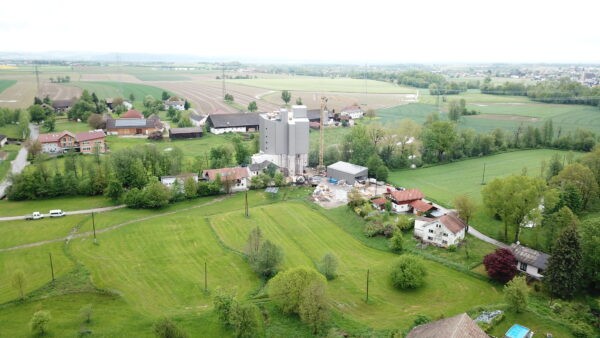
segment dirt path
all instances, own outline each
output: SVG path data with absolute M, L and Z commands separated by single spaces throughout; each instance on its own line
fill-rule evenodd
M 510 247 L 506 244 L 502 242 L 498 241 L 483 234 L 477 230 L 471 225 L 469 225 L 469 228 L 468 233 L 481 240 L 501 248 L 508 248 Z
M 214 203 L 221 202 L 229 196 L 223 196 L 214 199 L 208 202 L 187 208 L 163 213 L 131 220 L 105 228 L 97 230 L 95 234 L 99 234 L 115 230 L 127 225 L 160 217 L 166 216 L 199 208 L 214 204 Z M 93 236 L 93 231 L 89 231 L 82 233 L 77 233 L 77 229 L 72 229 L 68 236 L 65 237 L 47 240 L 31 243 L 5 248 L 1 248 L 0 252 L 5 252 L 41 246 L 47 244 L 65 241 L 68 243 L 71 239 Z

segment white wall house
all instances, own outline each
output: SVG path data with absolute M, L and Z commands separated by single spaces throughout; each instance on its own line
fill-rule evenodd
M 225 168 L 204 170 L 202 174 L 202 178 L 208 181 L 213 181 L 219 176 L 221 181 L 223 185 L 223 191 L 225 188 L 225 181 L 229 181 L 229 192 L 236 192 L 248 190 L 250 183 L 250 172 L 248 167 L 237 167 L 233 168 Z
M 246 127 L 233 127 L 217 128 L 211 127 L 210 130 L 211 133 L 216 134 L 235 133 L 243 133 L 247 132 Z
M 359 119 L 363 117 L 364 113 L 361 107 L 355 105 L 355 106 L 344 107 L 340 113 L 340 116 L 347 116 L 351 118 L 352 119 Z
M 167 110 L 170 108 L 168 107 L 172 107 L 176 110 L 182 111 L 185 110 L 185 101 L 171 101 L 168 100 L 164 101 L 164 109 Z
M 175 176 L 161 176 L 160 179 L 161 183 L 166 186 L 170 188 L 174 185 L 176 181 L 179 183 L 182 188 L 186 180 L 191 177 L 195 182 L 198 182 L 198 175 L 193 173 L 189 173 L 191 174 L 182 174 Z
M 537 279 L 541 279 L 544 277 L 543 273 L 547 267 L 547 263 L 549 259 L 550 255 L 544 253 L 521 245 L 518 242 L 511 244 L 510 249 L 513 254 L 517 260 L 517 267 L 518 271 L 522 272 L 532 277 Z
M 414 236 L 424 242 L 433 244 L 442 247 L 447 247 L 451 245 L 457 245 L 464 239 L 465 235 L 466 224 L 453 214 L 448 214 L 436 219 L 424 218 L 423 217 L 415 219 Z

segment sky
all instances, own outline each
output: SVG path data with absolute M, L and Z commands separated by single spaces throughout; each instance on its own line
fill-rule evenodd
M 473 1 L 461 0 L 443 1 L 421 0 L 406 1 L 396 0 L 341 1 L 315 0 L 286 1 L 282 0 L 231 0 L 209 1 L 197 0 L 139 1 L 117 0 L 88 1 L 84 0 L 5 1 L 0 7 L 0 52 L 48 52 L 53 51 L 103 53 L 186 54 L 220 61 L 309 63 L 330 62 L 366 64 L 385 63 L 487 63 L 496 62 L 519 63 L 600 63 L 600 2 L 591 0 L 547 1 L 529 0 Z

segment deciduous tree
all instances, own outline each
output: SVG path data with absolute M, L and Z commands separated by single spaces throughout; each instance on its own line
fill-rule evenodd
M 512 310 L 518 313 L 522 312 L 527 309 L 528 301 L 528 294 L 529 290 L 524 276 L 519 276 L 514 278 L 504 286 L 503 294 L 506 302 Z
M 582 223 L 579 229 L 582 253 L 582 257 L 583 275 L 586 286 L 593 290 L 600 291 L 600 219 L 596 218 L 586 220 Z
M 333 280 L 337 275 L 337 269 L 339 264 L 338 259 L 333 253 L 326 253 L 322 258 L 318 266 L 319 271 L 325 276 L 327 280 Z
M 495 249 L 495 252 L 489 254 L 484 257 L 483 263 L 487 272 L 489 277 L 502 283 L 506 283 L 512 279 L 517 274 L 517 260 L 509 249 L 503 248 Z
M 261 246 L 258 252 L 256 260 L 252 266 L 256 273 L 263 278 L 268 279 L 274 276 L 278 272 L 279 266 L 283 259 L 283 253 L 280 247 L 271 242 L 272 241 L 266 240 Z
M 587 209 L 591 201 L 597 199 L 599 188 L 593 172 L 587 167 L 578 163 L 568 165 L 551 180 L 551 184 L 559 187 L 563 187 L 567 184 L 571 184 L 578 188 L 581 193 L 583 209 Z
M 29 323 L 29 326 L 32 333 L 39 336 L 44 335 L 48 332 L 48 325 L 51 319 L 50 312 L 42 310 L 35 312 Z
M 281 96 L 282 99 L 286 105 L 290 102 L 291 98 L 291 92 L 290 92 L 287 90 L 283 90 Z
M 417 288 L 423 285 L 425 281 L 426 271 L 425 267 L 420 259 L 412 255 L 403 255 L 394 262 L 390 273 L 393 286 L 400 289 L 412 289 Z
M 465 221 L 467 225 L 466 232 L 470 229 L 468 228 L 470 219 L 471 219 L 472 215 L 476 208 L 476 206 L 472 199 L 468 196 L 463 194 L 455 197 L 454 202 L 454 206 L 458 213 L 459 218 Z
M 12 279 L 12 286 L 18 291 L 20 299 L 24 299 L 24 294 L 26 286 L 26 280 L 24 272 L 22 270 L 18 270 L 13 274 Z
M 251 101 L 248 105 L 247 109 L 251 112 L 256 112 L 254 111 L 258 110 L 257 104 L 256 101 Z

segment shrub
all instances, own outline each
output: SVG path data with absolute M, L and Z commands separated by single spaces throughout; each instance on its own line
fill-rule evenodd
M 389 248 L 390 248 L 392 252 L 399 253 L 403 250 L 403 236 L 401 231 L 397 230 L 398 231 L 395 231 L 393 236 L 390 238 L 389 243 Z
M 505 283 L 509 281 L 516 275 L 517 271 L 516 266 L 517 262 L 514 256 L 510 250 L 503 248 L 499 248 L 493 253 L 489 254 L 484 257 L 483 263 L 487 272 L 489 277 L 503 283 Z
M 373 237 L 379 235 L 383 232 L 383 226 L 379 223 L 374 222 L 370 222 L 365 225 L 365 227 L 363 231 L 366 237 Z
M 336 256 L 332 253 L 328 253 L 324 255 L 319 264 L 318 267 L 319 272 L 325 276 L 327 280 L 333 280 L 337 275 L 338 260 Z
M 385 224 L 382 229 L 382 235 L 387 238 L 391 238 L 396 230 L 396 227 L 390 224 Z
M 450 252 L 456 252 L 457 248 L 457 246 L 455 245 L 452 245 L 448 246 L 447 250 Z
M 92 304 L 87 304 L 80 309 L 80 315 L 85 323 L 90 323 L 92 318 L 93 312 Z
M 407 231 L 413 228 L 414 224 L 414 219 L 413 219 L 406 215 L 398 215 L 397 219 L 396 220 L 396 226 L 399 230 L 403 231 Z
M 585 323 L 581 322 L 577 322 L 571 326 L 571 330 L 574 337 L 579 338 L 588 338 L 595 337 L 594 331 L 592 327 L 589 325 Z
M 511 309 L 518 313 L 523 312 L 527 308 L 528 300 L 528 287 L 526 283 L 525 277 L 519 276 L 514 278 L 509 282 L 505 286 L 503 291 L 505 300 Z
M 398 258 L 394 263 L 391 270 L 391 277 L 394 287 L 401 289 L 411 289 L 421 287 L 424 283 L 424 278 L 426 274 L 426 270 L 421 260 L 414 256 L 410 255 L 405 255 Z
M 154 324 L 153 328 L 154 334 L 155 332 L 156 337 L 163 338 L 186 338 L 187 334 L 173 322 L 167 318 L 162 318 L 158 322 Z
M 51 318 L 50 312 L 41 310 L 36 312 L 35 312 L 29 323 L 31 331 L 34 335 L 44 335 L 48 330 L 48 323 L 50 322 Z

